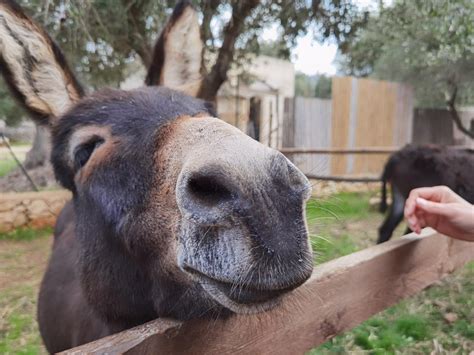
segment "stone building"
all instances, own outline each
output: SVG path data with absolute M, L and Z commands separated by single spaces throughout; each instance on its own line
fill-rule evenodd
M 219 90 L 217 98 L 217 106 L 219 117 L 225 121 L 237 127 L 247 134 L 263 143 L 276 148 L 281 147 L 283 131 L 283 119 L 285 98 L 294 98 L 295 74 L 294 65 L 288 61 L 266 56 L 259 56 L 254 58 L 243 68 L 231 69 L 228 74 L 229 79 Z M 145 69 L 141 66 L 121 84 L 121 88 L 126 89 L 136 88 L 142 85 L 145 75 Z

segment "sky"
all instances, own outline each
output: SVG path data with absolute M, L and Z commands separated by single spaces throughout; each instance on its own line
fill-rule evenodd
M 293 50 L 291 60 L 295 64 L 295 69 L 308 75 L 322 74 L 335 75 L 337 70 L 335 62 L 337 51 L 337 45 L 333 43 L 318 43 L 313 41 L 311 33 L 298 39 L 295 49 Z M 275 40 L 278 35 L 276 27 L 265 30 L 262 36 L 264 40 Z M 372 0 L 353 0 L 359 7 L 364 8 L 373 9 L 375 5 L 376 1 Z M 386 0 L 383 2 L 387 5 L 390 4 L 393 0 Z
M 313 41 L 311 33 L 298 39 L 296 46 L 292 51 L 291 60 L 295 64 L 295 69 L 308 75 L 321 74 L 325 74 L 332 75 L 336 74 L 336 66 L 334 62 L 337 52 L 337 45 L 332 43 L 326 43 L 322 44 Z M 262 38 L 266 41 L 272 41 L 277 39 L 278 35 L 276 28 L 272 27 L 264 31 Z
M 335 75 L 336 71 L 335 59 L 337 52 L 337 45 L 332 43 L 321 44 L 313 41 L 311 34 L 299 39 L 295 48 L 293 51 L 291 60 L 295 65 L 295 69 L 308 75 L 320 74 Z

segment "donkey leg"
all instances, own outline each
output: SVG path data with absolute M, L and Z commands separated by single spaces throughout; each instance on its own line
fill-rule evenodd
M 379 237 L 377 243 L 378 244 L 388 241 L 391 237 L 393 232 L 400 222 L 402 221 L 403 217 L 405 202 L 404 198 L 398 191 L 394 186 L 392 189 L 393 201 L 390 210 L 389 214 L 379 229 Z

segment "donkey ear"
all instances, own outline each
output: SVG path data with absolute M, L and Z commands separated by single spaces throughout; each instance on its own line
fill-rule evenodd
M 72 104 L 80 99 L 84 93 L 82 88 L 69 68 L 63 55 L 60 50 L 43 28 L 33 22 L 13 0 L 0 0 L 0 69 L 11 91 L 39 124 L 48 124 L 67 110 Z
M 179 89 L 195 96 L 200 87 L 201 77 L 200 73 L 201 65 L 201 57 L 203 45 L 200 35 L 200 29 L 197 12 L 188 1 L 181 1 L 176 6 L 168 22 L 162 32 L 155 46 L 154 51 L 153 58 L 145 81 L 146 85 L 162 85 L 174 89 Z

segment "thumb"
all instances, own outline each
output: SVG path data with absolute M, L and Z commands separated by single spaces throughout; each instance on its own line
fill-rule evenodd
M 416 204 L 419 209 L 425 212 L 437 215 L 443 216 L 447 216 L 450 212 L 450 211 L 447 205 L 443 203 L 434 202 L 418 197 L 416 200 Z

